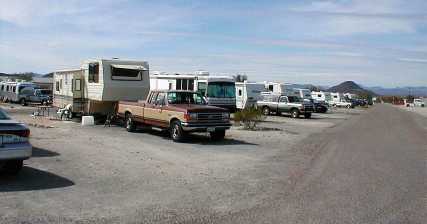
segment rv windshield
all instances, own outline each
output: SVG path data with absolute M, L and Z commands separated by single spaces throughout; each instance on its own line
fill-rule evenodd
M 204 105 L 207 103 L 206 102 L 201 94 L 192 92 L 169 92 L 168 95 L 168 103 L 171 104 L 193 104 Z
M 208 84 L 207 93 L 207 97 L 222 98 L 235 98 L 235 84 L 230 82 L 209 82 Z

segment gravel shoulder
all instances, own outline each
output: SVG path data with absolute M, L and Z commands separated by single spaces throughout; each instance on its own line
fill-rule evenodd
M 288 117 L 272 116 L 260 124 L 264 131 L 246 131 L 234 126 L 227 134 L 226 140 L 219 142 L 211 142 L 205 134 L 194 135 L 191 141 L 180 144 L 174 143 L 163 133 L 152 131 L 143 131 L 136 133 L 127 133 L 122 127 L 114 126 L 105 128 L 101 125 L 83 127 L 73 121 L 48 121 L 53 128 L 31 126 L 34 157 L 27 161 L 23 172 L 16 177 L 0 177 L 0 222 L 5 223 L 25 222 L 36 223 L 76 223 L 147 222 L 166 223 L 178 221 L 203 223 L 218 217 L 225 217 L 231 213 L 257 207 L 277 196 L 271 192 L 290 192 L 301 175 L 300 170 L 306 169 L 314 154 L 294 149 L 298 143 L 310 140 L 315 133 L 326 132 L 367 111 L 354 109 L 337 109 L 334 113 L 317 114 L 311 119 L 292 119 Z M 6 105 L 1 106 L 16 119 L 28 123 L 44 122 L 28 116 L 35 108 Z

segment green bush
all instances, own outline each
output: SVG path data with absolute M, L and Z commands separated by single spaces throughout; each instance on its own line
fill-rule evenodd
M 255 130 L 257 123 L 263 120 L 264 118 L 262 111 L 260 108 L 250 107 L 251 108 L 246 108 L 243 110 L 239 111 L 234 114 L 234 121 L 239 125 L 243 125 L 243 128 L 247 130 Z

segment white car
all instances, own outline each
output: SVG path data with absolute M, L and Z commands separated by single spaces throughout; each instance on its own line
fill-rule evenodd
M 16 174 L 22 169 L 23 165 L 23 160 L 29 159 L 32 154 L 32 146 L 29 142 L 29 138 L 30 132 L 29 128 L 25 125 L 12 119 L 0 108 L 0 173 L 3 172 L 9 174 Z
M 333 101 L 332 106 L 337 107 L 341 107 L 352 108 L 352 103 L 343 101 L 339 101 L 341 102 L 334 102 Z
M 414 99 L 414 101 L 413 105 L 417 107 L 417 106 L 420 107 L 424 107 L 425 105 L 424 101 L 421 99 Z

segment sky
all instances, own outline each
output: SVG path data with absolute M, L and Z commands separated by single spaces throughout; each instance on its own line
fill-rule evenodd
M 150 70 L 173 73 L 188 73 L 204 69 L 213 74 L 246 74 L 251 81 L 280 81 L 292 83 L 310 83 L 318 85 L 333 85 L 346 80 L 353 80 L 365 86 L 427 86 L 427 0 L 311 0 L 285 1 L 263 0 L 230 1 L 226 0 L 207 1 L 171 0 L 166 1 L 114 0 L 93 0 L 89 1 L 71 0 L 64 1 L 52 0 L 0 0 L 0 72 L 31 72 L 46 73 L 62 69 L 78 67 L 82 60 L 90 58 L 114 58 L 144 60 L 149 62 Z

